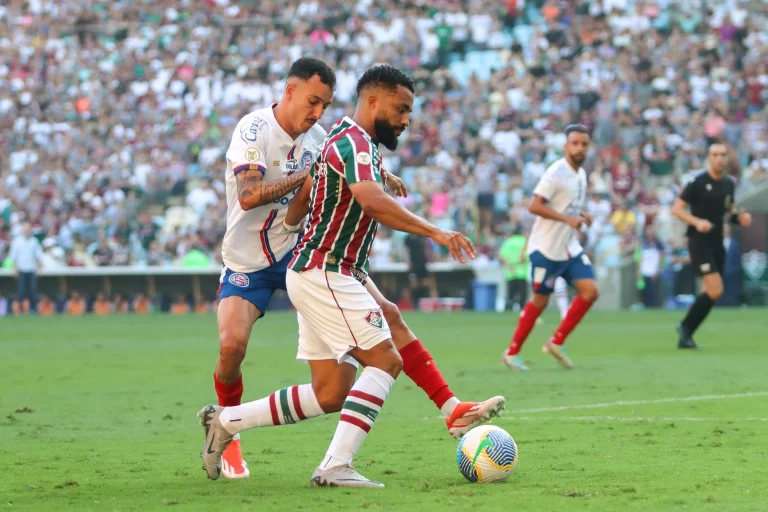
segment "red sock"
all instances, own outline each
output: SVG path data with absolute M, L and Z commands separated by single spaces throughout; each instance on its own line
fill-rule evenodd
M 560 324 L 551 340 L 555 345 L 563 345 L 568 336 L 580 322 L 587 312 L 591 307 L 593 303 L 589 302 L 579 295 L 573 301 L 565 317 Z
M 528 302 L 525 306 L 519 318 L 518 324 L 513 336 L 507 353 L 510 355 L 517 355 L 520 351 L 525 341 L 534 327 L 537 319 L 543 311 L 539 309 L 531 302 Z
M 451 398 L 456 396 L 450 389 L 444 378 L 434 362 L 431 355 L 422 345 L 417 338 L 401 349 L 399 351 L 403 361 L 403 370 L 410 379 L 425 391 L 425 392 L 439 409 Z
M 237 380 L 229 384 L 223 382 L 219 380 L 214 372 L 214 380 L 216 392 L 218 396 L 218 405 L 226 407 L 236 406 L 241 404 L 241 399 L 243 391 L 242 373 L 237 379 Z

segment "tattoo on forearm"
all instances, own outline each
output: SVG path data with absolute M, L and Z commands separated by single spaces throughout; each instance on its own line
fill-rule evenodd
M 263 181 L 263 174 L 257 170 L 248 170 L 238 173 L 236 177 L 238 196 L 241 202 L 244 202 L 253 207 L 259 206 L 270 203 L 284 196 L 297 188 L 303 184 L 307 177 L 309 171 L 300 171 L 279 180 L 267 182 Z

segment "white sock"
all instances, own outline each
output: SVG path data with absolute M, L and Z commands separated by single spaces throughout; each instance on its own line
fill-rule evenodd
M 237 406 L 224 408 L 220 416 L 220 420 L 225 429 L 232 434 L 238 433 L 252 428 L 297 423 L 295 422 L 325 414 L 319 405 L 311 384 L 305 384 L 282 389 L 264 398 Z
M 567 287 L 565 280 L 561 279 L 557 279 L 555 285 L 555 290 L 554 290 L 561 318 L 562 320 L 566 317 L 569 306 Z
M 457 405 L 461 403 L 459 399 L 454 396 L 444 403 L 444 404 L 440 409 L 441 413 L 444 418 L 449 418 L 453 413 Z
M 325 457 L 320 467 L 324 469 L 350 464 L 373 425 L 376 418 L 395 381 L 393 377 L 381 370 L 373 367 L 366 367 L 348 395 L 341 411 L 338 426 Z

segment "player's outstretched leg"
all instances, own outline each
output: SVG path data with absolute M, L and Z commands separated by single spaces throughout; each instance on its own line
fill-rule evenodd
M 262 313 L 250 302 L 242 297 L 236 296 L 226 296 L 221 298 L 217 311 L 217 317 L 220 352 L 213 377 L 215 388 L 218 398 L 218 405 L 226 407 L 240 405 L 243 392 L 243 383 L 240 367 L 245 355 L 248 342 L 253 325 Z M 235 436 L 224 453 L 222 465 L 222 474 L 227 478 L 246 478 L 250 475 L 247 464 L 243 459 L 240 444 L 239 436 Z
M 369 277 L 366 281 L 366 287 L 382 310 L 391 332 L 393 341 L 403 361 L 403 372 L 427 394 L 441 412 L 444 418 L 450 435 L 458 440 L 471 429 L 488 421 L 499 414 L 505 408 L 505 399 L 501 396 L 496 396 L 482 402 L 462 402 L 455 396 L 429 352 L 416 337 L 404 321 L 398 307 L 384 297 Z
M 566 355 L 563 345 L 570 334 L 576 327 L 599 297 L 599 293 L 594 279 L 581 279 L 574 282 L 574 286 L 578 290 L 579 294 L 574 300 L 567 313 L 552 337 L 542 348 L 545 353 L 548 353 L 554 357 L 566 368 L 573 368 L 574 366 L 571 360 Z
M 402 368 L 402 361 L 392 341 L 386 340 L 366 350 L 357 346 L 348 353 L 362 364 L 365 368 L 347 396 L 342 408 L 337 428 L 325 457 L 313 474 L 310 485 L 320 487 L 357 487 L 380 488 L 385 485 L 362 476 L 351 463 L 373 425 Z
M 528 369 L 520 355 L 520 352 L 524 343 L 536 324 L 538 318 L 548 305 L 549 297 L 549 293 L 534 293 L 532 299 L 525 306 L 519 317 L 518 324 L 511 340 L 509 347 L 502 355 L 502 362 L 511 369 L 523 371 L 527 371 Z
M 714 305 L 723 293 L 723 284 L 722 279 L 719 273 L 713 272 L 702 277 L 702 292 L 696 299 L 690 308 L 682 322 L 677 327 L 679 337 L 678 344 L 678 348 L 683 349 L 696 349 L 700 348 L 695 342 L 692 337 L 695 332 L 707 317 Z
M 560 314 L 561 320 L 565 318 L 567 314 L 569 308 L 567 284 L 565 279 L 562 277 L 558 277 L 555 282 L 554 293 Z
M 254 428 L 286 425 L 325 414 L 339 411 L 354 382 L 356 366 L 331 360 L 310 361 L 312 372 L 312 384 L 297 385 L 281 389 L 262 399 L 232 407 L 206 406 L 199 412 L 206 439 L 202 454 L 204 469 L 210 479 L 216 480 L 228 464 L 222 455 L 234 439 L 240 432 Z

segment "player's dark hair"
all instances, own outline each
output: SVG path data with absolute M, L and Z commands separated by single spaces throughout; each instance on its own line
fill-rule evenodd
M 579 124 L 570 124 L 565 129 L 565 134 L 567 138 L 571 133 L 582 133 L 590 136 L 590 133 L 586 126 Z
M 288 74 L 288 78 L 292 77 L 296 77 L 303 80 L 308 80 L 316 75 L 320 78 L 321 82 L 335 89 L 336 81 L 336 76 L 334 71 L 324 62 L 314 58 L 304 57 L 295 61 L 292 65 Z
M 369 87 L 381 87 L 392 90 L 396 89 L 398 86 L 402 86 L 414 93 L 415 89 L 413 80 L 400 70 L 390 65 L 378 65 L 368 69 L 359 80 L 357 84 L 357 95 L 360 96 L 361 92 Z

